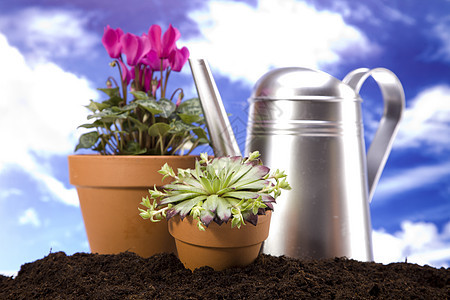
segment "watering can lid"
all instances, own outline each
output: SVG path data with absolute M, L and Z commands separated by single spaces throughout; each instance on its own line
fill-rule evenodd
M 254 87 L 251 99 L 278 100 L 316 100 L 339 101 L 344 99 L 355 100 L 361 100 L 358 94 L 348 85 L 330 75 L 324 72 L 300 67 L 289 67 L 271 70 L 260 78 Z

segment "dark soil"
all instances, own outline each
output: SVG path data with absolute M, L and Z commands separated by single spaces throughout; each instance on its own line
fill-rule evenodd
M 104 255 L 80 253 L 69 256 L 62 252 L 58 252 L 31 263 L 24 264 L 15 278 L 0 276 L 0 299 L 303 299 L 450 299 L 450 268 L 435 268 L 406 263 L 397 263 L 386 265 L 375 263 L 365 263 L 343 258 L 323 260 L 301 260 L 284 257 L 262 255 L 252 264 L 244 268 L 233 268 L 222 271 L 215 271 L 207 266 L 192 272 L 184 268 L 174 254 L 161 254 L 145 259 L 132 253 L 123 253 L 116 255 Z

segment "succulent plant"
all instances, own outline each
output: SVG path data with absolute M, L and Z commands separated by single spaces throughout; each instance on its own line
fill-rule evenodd
M 260 154 L 256 151 L 252 153 L 246 158 L 236 156 L 221 157 L 209 159 L 206 153 L 201 154 L 195 165 L 195 169 L 178 169 L 176 175 L 172 168 L 166 164 L 158 172 L 166 177 L 171 177 L 175 180 L 164 186 L 162 191 L 156 188 L 149 190 L 150 196 L 142 199 L 141 204 L 148 209 L 139 209 L 142 218 L 157 222 L 165 218 L 169 219 L 177 214 L 183 219 L 188 215 L 192 216 L 200 230 L 204 230 L 213 221 L 220 225 L 228 222 L 231 218 L 231 226 L 240 228 L 247 221 L 255 226 L 259 215 L 265 214 L 267 210 L 273 210 L 273 204 L 283 188 L 287 191 L 290 187 L 283 172 L 277 170 L 271 174 L 269 168 L 263 165 L 259 158 Z

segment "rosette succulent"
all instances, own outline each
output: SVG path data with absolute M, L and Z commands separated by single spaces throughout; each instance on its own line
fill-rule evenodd
M 259 152 L 255 151 L 246 158 L 238 157 L 221 157 L 209 159 L 206 153 L 201 154 L 195 165 L 195 169 L 178 169 L 176 174 L 172 168 L 166 164 L 158 171 L 165 177 L 171 177 L 175 180 L 164 186 L 162 191 L 156 188 L 149 190 L 150 196 L 143 198 L 141 203 L 146 209 L 139 208 L 141 218 L 157 222 L 165 218 L 169 219 L 178 214 L 182 219 L 188 215 L 192 216 L 200 230 L 204 230 L 213 221 L 220 225 L 228 222 L 231 218 L 231 226 L 239 228 L 247 222 L 256 225 L 259 215 L 264 215 L 267 210 L 273 210 L 273 204 L 283 189 L 290 189 L 285 173 L 277 170 L 271 174 L 268 167 L 264 166 L 259 158 Z

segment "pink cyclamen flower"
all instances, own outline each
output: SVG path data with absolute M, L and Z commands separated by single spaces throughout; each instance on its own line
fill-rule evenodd
M 146 69 L 145 67 L 143 74 L 144 78 L 144 82 L 143 87 L 145 92 L 147 92 L 152 88 L 151 85 L 151 84 L 153 73 L 151 69 L 152 68 L 147 67 Z
M 142 59 L 142 63 L 146 64 L 146 65 L 150 66 L 151 69 L 155 71 L 160 71 L 161 69 L 161 60 L 158 56 L 157 52 L 153 49 Z M 168 59 L 163 59 L 163 64 L 162 69 L 163 71 L 166 70 L 169 65 L 169 63 Z
M 127 67 L 121 60 L 118 60 L 122 75 L 122 81 L 126 83 L 128 85 L 131 80 L 132 76 L 132 73 Z
M 169 59 L 169 63 L 172 70 L 177 72 L 181 71 L 182 68 L 188 59 L 190 54 L 188 49 L 184 46 L 181 50 L 176 48 L 170 53 Z
M 161 35 L 162 31 L 160 25 L 152 25 L 149 30 L 148 34 L 150 41 L 152 50 L 154 50 L 157 54 L 158 58 L 163 59 L 168 58 L 170 54 L 176 47 L 176 42 L 181 36 L 179 31 L 170 24 L 169 27 L 163 36 L 161 41 Z
M 161 33 L 162 31 L 160 26 L 158 25 L 152 25 L 149 30 L 148 35 L 149 41 L 150 39 L 151 49 L 155 51 L 158 57 L 159 58 L 161 54 Z
M 140 37 L 129 33 L 127 33 L 121 37 L 122 53 L 126 55 L 127 60 L 127 64 L 131 66 L 136 66 L 140 61 L 150 50 L 150 42 L 147 36 L 144 35 Z
M 170 24 L 168 29 L 167 30 L 164 34 L 162 40 L 162 47 L 161 58 L 168 58 L 171 52 L 175 49 L 176 49 L 176 42 L 180 37 L 181 36 L 179 31 Z
M 121 53 L 122 46 L 120 42 L 121 37 L 123 33 L 122 29 L 118 28 L 116 29 L 112 29 L 108 24 L 107 26 L 104 30 L 104 34 L 102 38 L 102 43 L 111 58 L 119 58 Z

